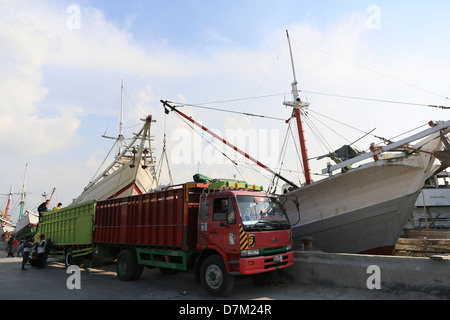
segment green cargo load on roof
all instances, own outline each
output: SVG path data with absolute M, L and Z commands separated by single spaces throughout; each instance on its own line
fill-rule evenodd
M 194 182 L 198 183 L 211 184 L 207 187 L 210 189 L 214 189 L 224 187 L 242 188 L 245 189 L 263 190 L 263 186 L 256 186 L 248 184 L 246 181 L 239 180 L 233 179 L 213 179 L 201 174 L 197 174 L 193 176 Z

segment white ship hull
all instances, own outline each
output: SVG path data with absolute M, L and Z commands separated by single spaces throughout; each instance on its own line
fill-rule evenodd
M 4 226 L 0 226 L 0 235 L 1 237 L 4 233 L 8 232 L 9 233 L 15 230 L 15 227 L 10 226 L 6 225 Z
M 346 172 L 298 189 L 286 194 L 287 200 L 285 204 L 291 223 L 295 223 L 298 219 L 298 212 L 293 201 L 298 198 L 301 220 L 293 226 L 293 231 L 295 243 L 300 243 L 301 239 L 307 237 L 313 237 L 313 247 L 328 252 L 355 253 L 371 253 L 386 254 L 391 252 L 403 230 L 405 224 L 413 209 L 418 196 L 425 182 L 435 171 L 439 167 L 434 164 L 435 157 L 429 153 L 421 152 L 417 154 L 396 158 L 373 161 Z M 426 144 L 421 150 L 431 152 L 438 151 L 441 147 L 440 134 L 436 134 L 428 139 Z
M 15 234 L 20 237 L 23 233 L 25 235 L 31 233 L 31 229 L 37 227 L 39 223 L 39 217 L 35 214 L 27 210 L 27 214 L 25 214 L 18 222 L 17 221 Z
M 153 182 L 154 180 L 149 171 L 141 168 L 139 168 L 136 173 L 136 168 L 130 168 L 129 163 L 127 165 L 109 175 L 107 175 L 93 187 L 86 189 L 78 198 L 73 201 L 73 205 L 85 202 L 92 200 L 96 200 L 100 201 L 112 198 L 124 197 L 146 193 L 156 187 Z

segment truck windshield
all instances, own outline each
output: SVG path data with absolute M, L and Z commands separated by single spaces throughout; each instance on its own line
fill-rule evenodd
M 237 201 L 243 225 L 245 230 L 263 230 L 286 229 L 290 229 L 290 223 L 282 207 L 277 198 L 264 196 L 249 196 L 237 196 Z

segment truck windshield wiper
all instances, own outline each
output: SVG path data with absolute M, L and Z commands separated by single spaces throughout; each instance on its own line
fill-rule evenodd
M 290 228 L 290 225 L 288 221 L 270 221 L 269 223 L 272 227 L 285 229 L 286 228 Z
M 245 226 L 249 229 L 257 229 L 262 230 L 266 229 L 267 225 L 268 227 L 268 222 L 266 221 L 257 221 L 257 222 L 251 225 L 249 225 Z
M 252 230 L 264 230 L 283 229 L 290 228 L 290 225 L 288 221 L 265 220 L 260 220 L 253 224 L 247 225 L 245 225 L 246 228 Z

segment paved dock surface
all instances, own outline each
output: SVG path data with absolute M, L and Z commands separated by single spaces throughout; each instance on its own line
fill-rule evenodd
M 0 300 L 144 300 L 187 301 L 219 300 L 226 301 L 263 299 L 270 300 L 412 300 L 421 299 L 440 300 L 449 298 L 431 294 L 412 292 L 385 292 L 378 290 L 340 288 L 336 287 L 311 284 L 303 285 L 291 281 L 287 275 L 283 273 L 278 274 L 272 284 L 258 284 L 249 278 L 243 278 L 237 281 L 234 289 L 229 297 L 221 299 L 213 298 L 206 293 L 201 284 L 194 283 L 193 274 L 189 272 L 182 272 L 172 275 L 162 275 L 158 269 L 149 269 L 145 268 L 142 276 L 139 280 L 130 282 L 122 282 L 116 276 L 114 263 L 94 268 L 81 268 L 79 280 L 80 288 L 69 289 L 68 284 L 73 287 L 75 282 L 68 279 L 75 274 L 68 273 L 62 261 L 50 258 L 48 267 L 41 270 L 27 265 L 27 271 L 21 271 L 21 258 L 7 258 L 5 252 L 0 252 Z

